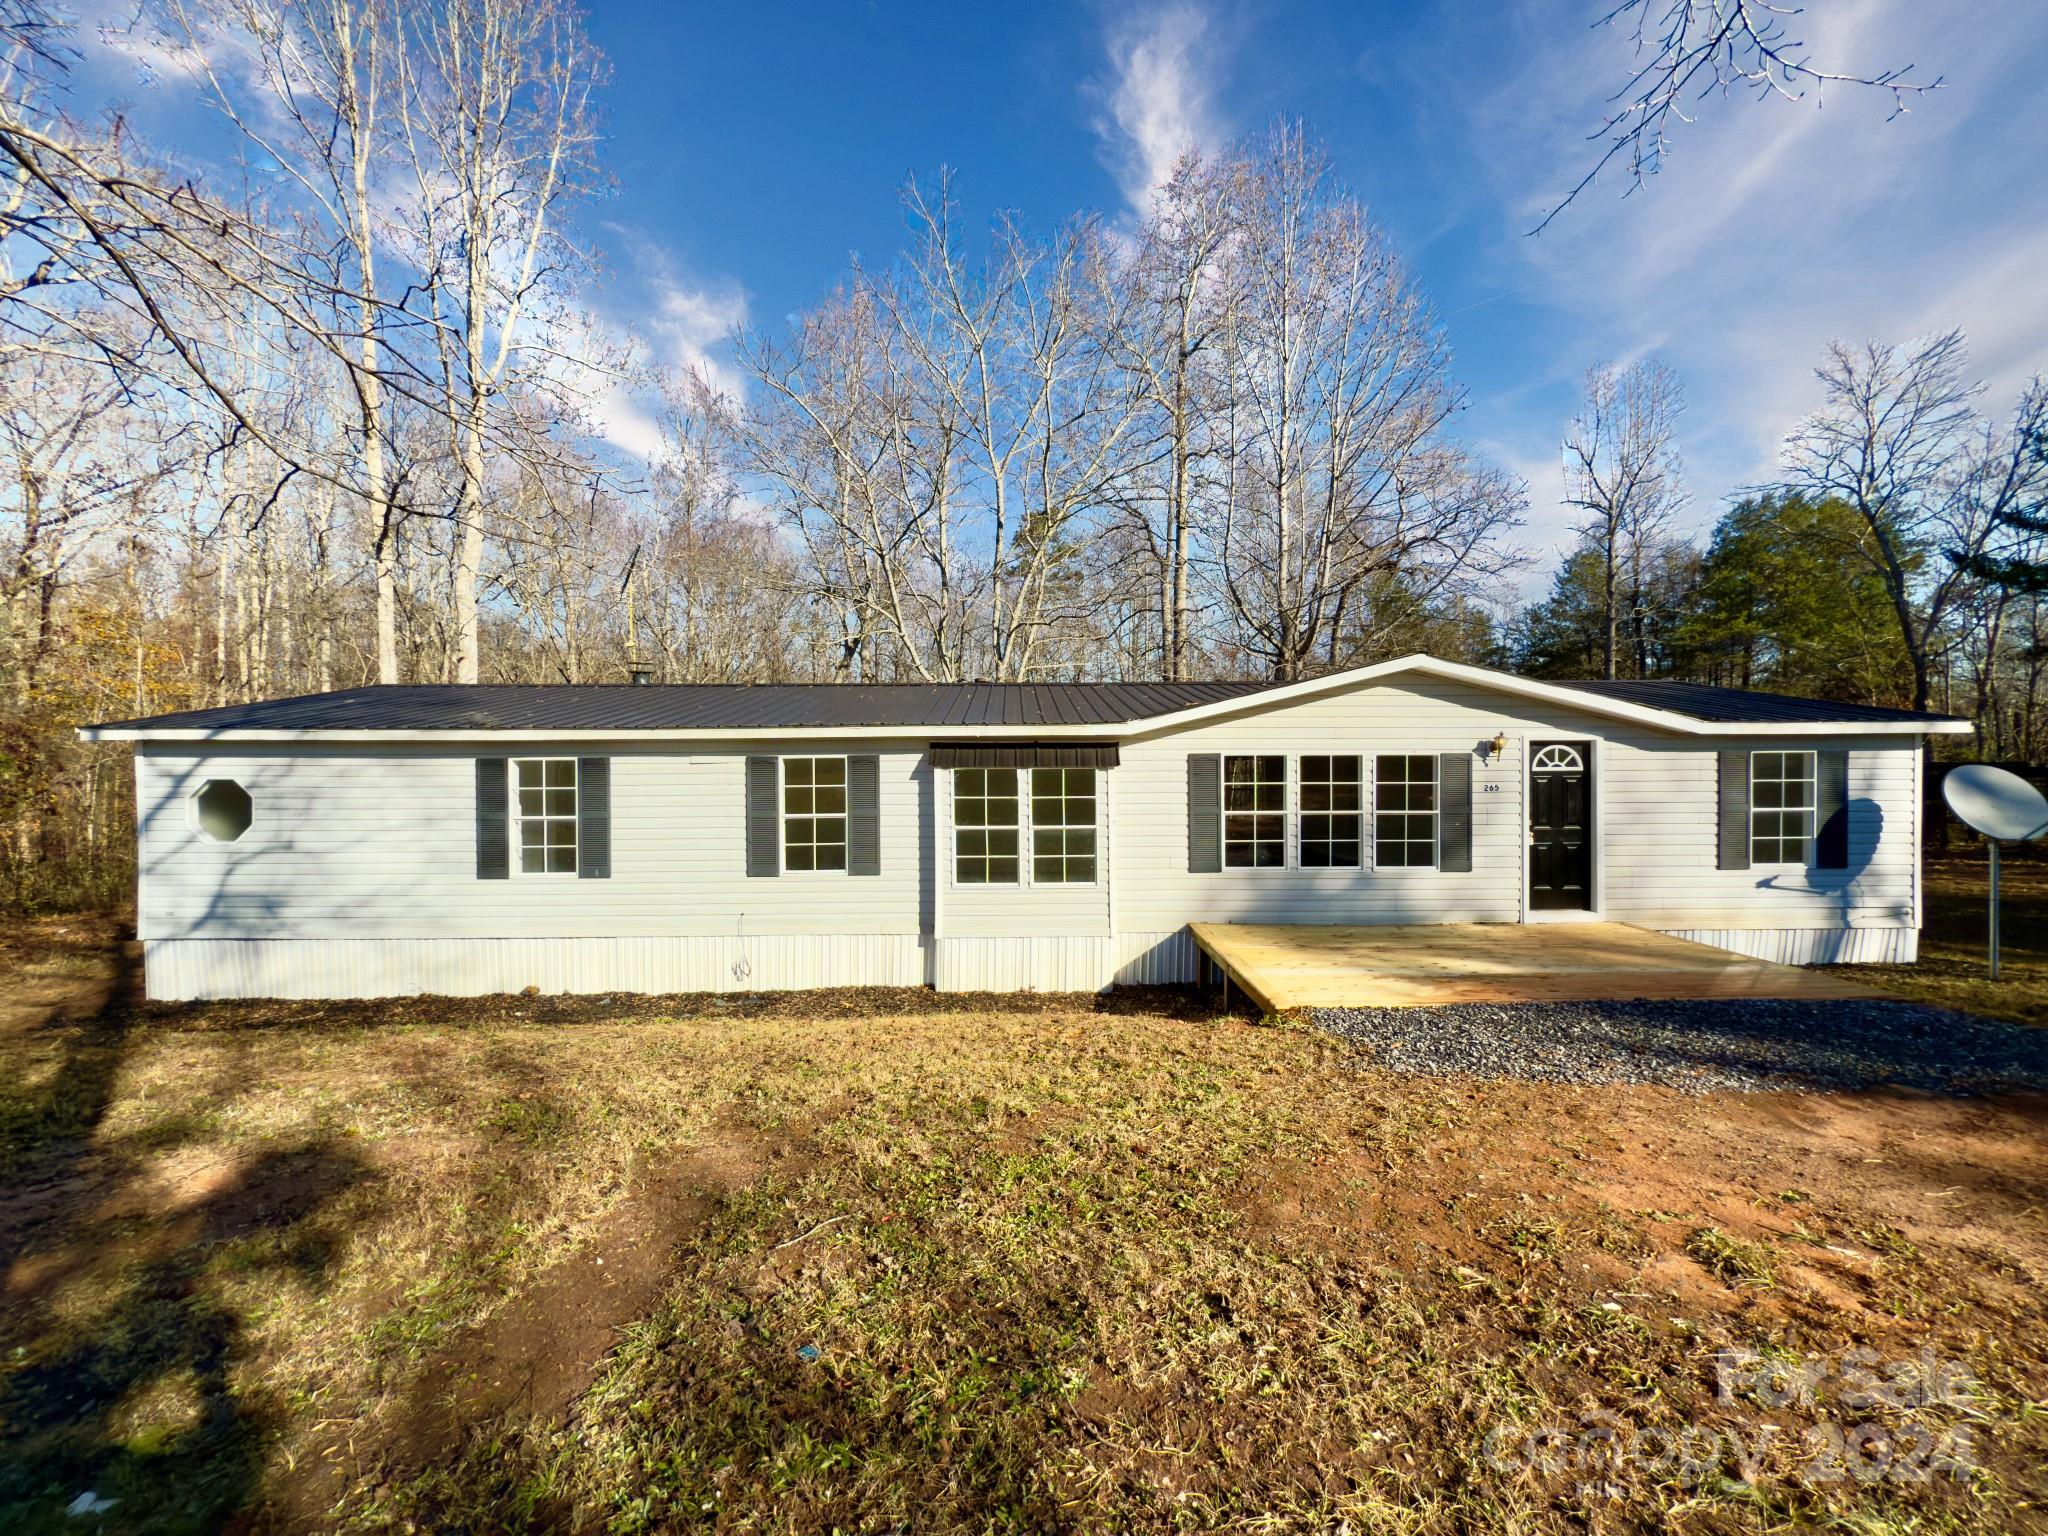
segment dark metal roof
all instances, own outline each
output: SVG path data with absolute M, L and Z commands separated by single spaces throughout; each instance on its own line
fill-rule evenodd
M 106 723 L 97 729 L 232 731 L 366 730 L 788 730 L 843 727 L 965 729 L 990 726 L 1106 726 L 1130 723 L 1256 692 L 1270 684 L 1231 682 L 1186 683 L 622 685 L 404 685 L 368 687 Z
M 1683 715 L 1706 722 L 1733 724 L 1946 721 L 1962 718 L 1868 705 L 1824 702 L 1774 694 L 1666 680 L 1591 680 L 1558 680 L 1558 686 Z
M 1255 682 L 1183 683 L 620 685 L 408 685 L 367 687 L 106 723 L 93 729 L 207 732 L 387 731 L 613 731 L 654 730 L 793 731 L 855 727 L 972 733 L 977 727 L 1115 727 L 1252 695 L 1275 685 Z M 1958 718 L 1856 704 L 1839 704 L 1672 681 L 1566 680 L 1557 686 L 1716 724 L 1833 724 L 1920 722 L 1936 724 Z

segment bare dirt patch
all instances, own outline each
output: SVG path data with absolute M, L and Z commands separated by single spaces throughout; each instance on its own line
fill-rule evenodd
M 269 1520 L 290 1524 L 322 1518 L 352 1485 L 405 1479 L 455 1455 L 467 1442 L 517 1426 L 558 1421 L 591 1384 L 624 1327 L 648 1313 L 671 1278 L 678 1250 L 701 1237 L 716 1208 L 792 1149 L 744 1131 L 715 1134 L 686 1152 L 648 1158 L 632 1177 L 628 1195 L 591 1227 L 576 1250 L 538 1275 L 532 1284 L 421 1363 L 401 1398 L 277 1483 L 268 1501 Z

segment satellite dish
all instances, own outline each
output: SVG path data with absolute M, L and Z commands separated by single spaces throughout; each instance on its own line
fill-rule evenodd
M 2048 835 L 2048 798 L 2027 781 L 2010 772 L 1985 764 L 1968 764 L 1952 770 L 1943 780 L 1943 796 L 1950 808 L 1967 826 L 1989 839 L 2004 841 L 2030 841 Z

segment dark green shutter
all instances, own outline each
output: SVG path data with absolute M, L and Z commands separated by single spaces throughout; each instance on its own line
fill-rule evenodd
M 874 755 L 849 756 L 847 763 L 847 803 L 848 807 L 847 868 L 850 876 L 878 876 L 880 872 L 880 818 L 879 803 L 880 759 Z
M 1724 749 L 1719 754 L 1718 779 L 1718 847 L 1717 868 L 1745 870 L 1751 867 L 1750 846 L 1750 758 L 1747 749 Z
M 1845 869 L 1849 866 L 1848 782 L 1848 752 L 1841 750 L 1824 750 L 1816 753 L 1816 824 L 1815 865 L 1822 869 Z
M 773 756 L 748 757 L 746 764 L 746 872 L 749 877 L 774 877 L 780 874 L 779 818 L 779 781 L 778 760 Z
M 611 827 L 609 758 L 586 757 L 578 759 L 578 876 L 587 879 L 605 879 L 611 876 Z
M 1439 869 L 1445 872 L 1470 872 L 1472 868 L 1472 769 L 1470 753 L 1442 753 L 1440 761 Z
M 502 757 L 478 758 L 475 765 L 475 830 L 477 873 L 478 879 L 504 879 L 509 877 L 508 760 Z
M 1221 871 L 1221 760 L 1219 755 L 1189 755 L 1188 761 L 1188 869 L 1190 873 L 1211 873 Z

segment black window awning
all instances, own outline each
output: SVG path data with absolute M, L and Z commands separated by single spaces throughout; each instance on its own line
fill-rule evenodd
M 1119 748 L 1116 742 L 1003 742 L 935 742 L 930 746 L 933 766 L 941 769 L 1020 768 L 1115 768 L 1119 762 Z

